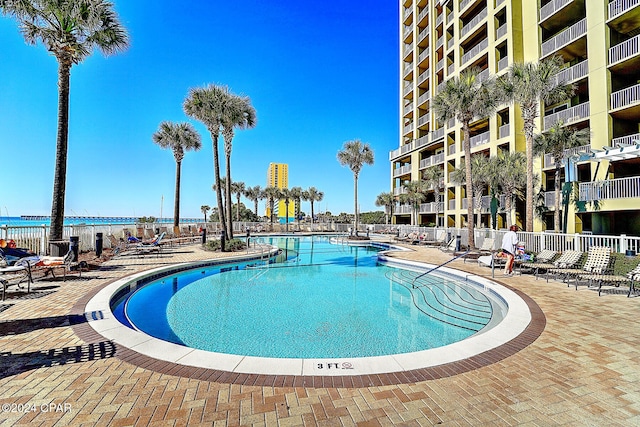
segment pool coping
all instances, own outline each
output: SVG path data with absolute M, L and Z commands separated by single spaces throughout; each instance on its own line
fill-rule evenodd
M 115 292 L 127 283 L 189 266 L 195 263 L 181 263 L 147 270 L 114 280 L 85 295 L 73 308 L 74 314 L 84 314 L 89 322 L 73 326 L 80 339 L 91 342 L 109 339 L 116 345 L 116 357 L 131 364 L 158 372 L 196 379 L 246 385 L 324 387 L 355 387 L 399 384 L 447 377 L 492 364 L 521 350 L 533 342 L 542 332 L 546 324 L 545 316 L 536 303 L 525 294 L 500 282 L 454 269 L 443 268 L 447 273 L 460 275 L 491 288 L 500 289 L 510 308 L 505 321 L 487 332 L 450 345 L 434 349 L 398 355 L 343 359 L 281 359 L 250 357 L 208 352 L 166 342 L 128 328 L 115 319 L 110 309 L 110 301 Z M 216 264 L 247 260 L 247 256 L 214 260 Z M 393 258 L 392 263 L 423 266 L 427 264 Z

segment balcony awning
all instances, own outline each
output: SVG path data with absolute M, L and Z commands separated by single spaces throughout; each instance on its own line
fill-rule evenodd
M 607 160 L 611 162 L 622 160 L 634 159 L 640 157 L 640 141 L 635 140 L 632 145 L 623 145 L 616 147 L 603 147 L 603 150 L 594 151 L 592 160 L 597 161 Z

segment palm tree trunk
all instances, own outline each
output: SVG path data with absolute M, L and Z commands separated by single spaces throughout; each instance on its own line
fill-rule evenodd
M 218 206 L 219 218 L 221 226 L 225 236 L 228 236 L 227 231 L 227 227 L 224 208 L 222 197 L 222 191 L 220 177 L 219 157 L 218 150 L 218 134 L 211 131 L 213 143 L 214 165 L 214 170 L 217 200 Z
M 257 197 L 254 201 L 254 212 L 257 217 L 258 215 L 258 201 Z
M 180 194 L 181 170 L 181 162 L 176 161 L 176 183 L 174 205 L 174 227 L 179 226 L 179 216 Z
M 474 230 L 473 198 L 472 185 L 471 154 L 470 134 L 468 122 L 463 124 L 464 143 L 463 141 L 465 156 L 465 183 L 467 203 L 468 240 L 469 249 L 475 249 Z
M 312 200 L 310 201 L 311 207 L 311 219 L 312 229 L 313 231 L 314 217 L 314 201 Z
M 554 216 L 554 231 L 559 233 L 561 229 L 560 222 L 560 216 L 561 194 L 560 169 L 561 168 L 556 167 L 555 172 L 555 181 L 554 185 L 555 189 L 555 200 L 554 204 L 555 209 Z
M 354 173 L 354 200 L 355 226 L 355 230 L 354 230 L 357 234 L 359 220 L 358 205 L 358 175 Z
M 237 213 L 236 218 L 237 222 L 240 222 L 240 217 L 239 213 L 240 205 L 240 193 L 238 193 L 237 198 Z
M 56 147 L 56 153 L 53 191 L 52 200 L 50 240 L 61 240 L 63 236 L 64 210 L 66 190 L 66 173 L 67 163 L 68 141 L 69 105 L 70 78 L 71 62 L 63 59 L 58 58 L 58 123 Z
M 526 193 L 526 208 L 525 212 L 526 218 L 526 232 L 533 232 L 534 193 L 533 176 L 533 121 L 530 126 L 525 120 L 524 132 L 525 130 L 526 146 L 526 166 L 527 170 Z
M 288 210 L 289 202 L 287 198 L 285 201 L 285 218 L 286 232 L 288 232 Z
M 226 177 L 226 199 L 227 209 L 228 231 L 228 238 L 233 240 L 233 227 L 231 193 L 231 181 L 230 160 L 231 150 L 227 148 L 226 137 L 225 140 L 225 155 Z

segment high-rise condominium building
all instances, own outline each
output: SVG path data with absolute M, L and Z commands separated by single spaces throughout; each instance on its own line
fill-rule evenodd
M 280 189 L 284 189 L 288 188 L 288 165 L 280 163 L 270 163 L 267 173 L 267 187 L 275 187 Z M 278 200 L 274 206 L 274 214 L 280 222 L 285 222 L 287 209 L 284 200 Z M 295 215 L 295 204 L 291 201 L 288 211 L 289 221 L 292 222 Z M 268 204 L 266 210 L 266 216 L 270 218 L 271 214 Z
M 433 224 L 462 227 L 466 222 L 467 210 L 464 187 L 452 184 L 450 173 L 461 165 L 464 158 L 461 127 L 457 120 L 439 123 L 431 107 L 432 100 L 448 79 L 458 76 L 463 69 L 478 67 L 480 79 L 504 74 L 514 62 L 536 62 L 555 55 L 562 58 L 564 67 L 557 80 L 576 85 L 575 94 L 568 101 L 552 105 L 540 105 L 540 116 L 536 121 L 536 133 L 544 132 L 560 120 L 564 126 L 590 130 L 591 143 L 566 152 L 562 160 L 545 154 L 536 158 L 535 171 L 540 177 L 540 205 L 548 210 L 535 219 L 535 230 L 553 229 L 555 161 L 567 162 L 570 167 L 563 169 L 561 179 L 565 182 L 565 169 L 576 187 L 571 203 L 563 206 L 562 217 L 569 232 L 591 232 L 601 234 L 640 234 L 640 0 L 400 0 L 400 147 L 390 152 L 392 192 L 397 196 L 406 191 L 404 184 L 421 179 L 424 170 L 432 166 L 442 169 L 444 181 L 437 201 L 432 188 L 414 220 L 412 206 L 400 203 L 394 211 L 394 223 Z M 501 151 L 525 151 L 523 123 L 519 106 L 505 103 L 490 117 L 477 117 L 471 124 L 471 152 L 495 157 Z M 502 197 L 497 226 L 504 227 L 508 214 L 519 224 L 525 224 L 525 203 L 518 201 L 512 212 L 505 212 Z M 485 187 L 481 200 L 481 223 L 490 226 L 490 189 Z

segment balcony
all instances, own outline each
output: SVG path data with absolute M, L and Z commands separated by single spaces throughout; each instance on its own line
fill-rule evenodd
M 506 23 L 497 28 L 496 33 L 496 40 L 498 40 L 499 39 L 507 34 L 508 27 Z
M 557 121 L 562 121 L 564 125 L 567 125 L 584 120 L 588 118 L 590 114 L 589 101 L 570 108 L 548 115 L 543 118 L 543 130 L 545 131 L 551 128 Z
M 444 36 L 441 36 L 441 37 L 437 39 L 436 44 L 436 50 L 440 48 L 440 47 L 444 45 Z
M 451 155 L 455 154 L 456 150 L 456 148 L 455 144 L 450 144 L 448 150 L 449 155 Z
M 637 84 L 628 88 L 615 92 L 611 94 L 611 114 L 624 119 L 631 119 L 640 115 L 640 84 Z
M 439 139 L 444 137 L 444 128 L 442 128 L 432 131 L 431 136 L 432 141 L 434 141 L 434 142 Z
M 403 115 L 407 115 L 409 113 L 413 110 L 413 105 L 411 104 L 407 104 L 409 105 L 404 106 L 403 111 Z
M 470 143 L 472 148 L 489 142 L 490 136 L 490 131 L 487 131 L 483 133 L 470 138 Z
M 555 190 L 553 191 L 548 191 L 544 193 L 545 207 L 548 208 L 554 208 L 555 206 Z
M 428 79 L 429 75 L 429 71 L 427 70 L 425 70 L 419 75 L 417 83 L 419 87 L 424 81 L 425 81 Z
M 488 48 L 488 38 L 485 38 L 462 56 L 461 60 L 461 64 L 464 64 L 477 55 Z
M 413 206 L 404 204 L 400 204 L 402 205 L 397 206 L 395 210 L 394 211 L 395 214 L 412 214 L 413 212 Z
M 418 59 L 418 63 L 421 64 L 428 58 L 430 53 L 428 48 L 423 51 L 423 52 L 419 54 Z
M 497 71 L 499 72 L 505 69 L 509 66 L 509 58 L 507 57 L 502 57 L 498 62 L 498 66 Z
M 420 127 L 426 125 L 430 123 L 430 117 L 429 113 L 426 113 L 426 114 L 418 118 L 418 127 Z
M 429 9 L 430 8 L 426 7 L 419 13 L 417 21 L 419 24 L 429 13 Z
M 610 2 L 608 6 L 608 20 L 611 21 L 623 15 L 634 8 L 640 5 L 640 0 L 615 0 Z
M 474 3 L 475 0 L 461 0 L 460 3 L 459 10 L 460 12 L 464 11 L 464 9 L 471 4 Z
M 431 202 L 429 203 L 424 203 L 420 204 L 419 212 L 422 213 L 438 213 L 443 211 L 443 203 Z
M 586 18 L 585 18 L 546 41 L 542 43 L 541 48 L 543 58 L 550 55 L 565 46 L 566 46 L 585 35 L 587 31 L 587 25 Z
M 628 135 L 621 137 L 619 137 L 612 139 L 611 144 L 612 147 L 621 146 L 633 145 L 637 144 L 640 139 L 640 133 L 635 133 L 637 134 Z
M 440 153 L 429 157 L 420 161 L 419 168 L 420 169 L 424 169 L 444 162 L 444 153 Z
M 564 165 L 564 159 L 572 156 L 579 155 L 579 153 L 591 153 L 591 145 L 585 145 L 583 146 L 575 147 L 568 149 L 564 150 L 562 165 Z M 544 154 L 544 168 L 555 168 L 556 165 L 554 157 L 550 154 Z
M 391 160 L 399 157 L 405 154 L 413 149 L 413 142 L 410 142 L 410 143 L 403 145 L 399 148 L 390 152 L 390 156 L 389 159 Z
M 421 137 L 416 140 L 416 148 L 418 148 L 429 144 L 430 138 L 429 140 L 429 135 L 426 135 Z
M 633 69 L 632 73 L 636 73 L 640 62 L 640 35 L 636 35 L 636 36 L 610 48 L 609 51 L 609 65 L 612 69 L 623 68 L 622 67 Z M 625 63 L 631 59 L 636 59 L 631 63 Z M 616 67 L 616 65 L 621 65 L 621 67 Z
M 418 105 L 421 105 L 428 101 L 430 98 L 430 91 L 427 91 L 418 98 Z
M 404 65 L 403 72 L 403 77 L 405 77 L 409 74 L 410 74 L 413 69 L 413 65 L 411 63 L 407 63 Z
M 394 169 L 393 173 L 393 177 L 396 178 L 403 175 L 410 174 L 411 172 L 411 165 L 409 164 L 395 169 Z
M 405 85 L 404 89 L 403 90 L 403 96 L 406 97 L 411 93 L 413 89 L 413 85 L 409 83 L 410 84 Z
M 414 128 L 414 123 L 410 123 L 406 125 L 405 125 L 403 129 L 403 135 L 404 135 L 408 134 L 412 132 Z
M 570 3 L 571 3 L 575 0 L 553 0 L 540 8 L 539 15 L 539 22 L 541 23 L 565 7 Z
M 447 75 L 450 76 L 455 72 L 455 63 L 451 63 L 447 68 Z
M 445 60 L 445 58 L 443 58 L 437 62 L 436 67 L 436 72 L 437 72 L 444 68 Z
M 482 82 L 486 80 L 490 77 L 490 70 L 487 68 L 479 73 L 477 76 L 477 78 L 478 82 Z
M 442 23 L 444 18 L 444 14 L 441 14 L 436 17 L 436 27 L 437 27 Z
M 411 43 L 409 44 L 405 44 L 403 50 L 403 58 L 405 58 L 405 59 L 413 53 L 414 45 L 415 44 Z
M 449 199 L 448 205 L 448 209 L 451 210 L 456 210 L 456 200 L 454 199 L 450 200 Z
M 588 60 L 586 60 L 581 62 L 570 67 L 566 68 L 559 72 L 556 76 L 556 85 L 564 85 L 569 84 L 586 77 L 589 71 L 588 64 Z
M 507 137 L 510 135 L 510 124 L 508 123 L 499 127 L 499 139 Z
M 418 39 L 418 43 L 422 42 L 422 40 L 423 40 L 428 36 L 430 28 L 428 25 L 427 27 L 423 29 L 419 32 Z
M 613 199 L 617 199 L 640 198 L 640 177 L 629 177 L 627 178 L 621 178 L 596 182 L 579 183 L 579 196 L 581 201 L 595 201 Z
M 487 17 L 487 10 L 486 8 L 481 11 L 472 19 L 465 25 L 461 28 L 460 33 L 460 39 L 464 38 L 468 33 Z

